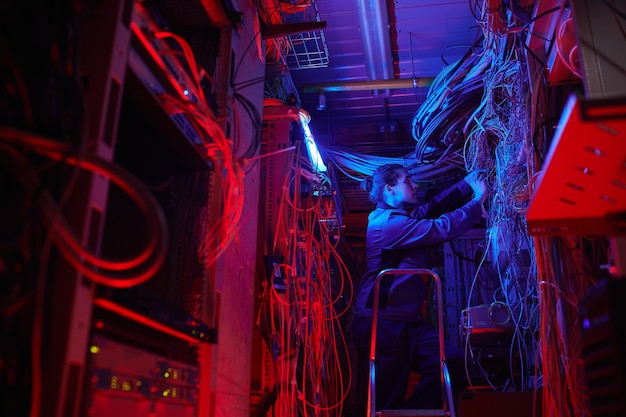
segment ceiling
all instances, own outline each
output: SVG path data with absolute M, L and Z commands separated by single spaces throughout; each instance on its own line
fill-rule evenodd
M 251 0 L 259 14 L 261 30 L 266 49 L 265 98 L 273 98 L 289 104 L 292 94 L 296 105 L 311 115 L 309 126 L 321 151 L 342 150 L 370 161 L 379 161 L 383 158 L 402 158 L 410 164 L 414 161 L 417 142 L 412 133 L 412 120 L 426 99 L 430 83 L 446 69 L 476 49 L 477 39 L 483 33 L 473 13 L 493 4 L 504 10 L 509 1 L 491 0 L 480 2 L 471 0 Z M 340 169 L 332 179 L 344 237 L 354 237 L 355 245 L 362 241 L 367 216 L 373 206 L 358 180 L 366 175 L 363 171 L 346 175 Z M 191 0 L 159 0 L 167 15 L 184 27 L 197 25 L 195 8 L 200 2 L 204 8 L 214 2 Z M 219 0 L 229 13 L 236 9 L 234 0 Z M 511 3 L 531 3 L 535 0 L 510 0 Z M 320 92 L 324 92 L 324 106 L 320 107 Z M 236 1 L 243 7 L 244 1 Z
M 402 0 L 394 2 L 362 0 L 316 0 L 315 4 L 321 21 L 326 23 L 323 34 L 328 53 L 328 65 L 304 69 L 290 69 L 291 76 L 299 93 L 302 107 L 310 112 L 317 137 L 331 145 L 346 143 L 346 137 L 360 141 L 350 136 L 374 135 L 378 139 L 382 127 L 389 131 L 395 123 L 397 137 L 410 135 L 410 120 L 425 97 L 428 87 L 404 88 L 379 91 L 368 89 L 368 83 L 361 83 L 363 90 L 355 91 L 355 82 L 375 81 L 368 78 L 364 44 L 358 3 L 379 3 L 388 7 L 389 35 L 385 36 L 373 29 L 374 35 L 369 37 L 374 44 L 380 41 L 389 41 L 387 57 L 380 57 L 374 52 L 371 60 L 386 60 L 391 71 L 386 78 L 406 80 L 409 86 L 414 76 L 423 83 L 439 74 L 446 65 L 460 59 L 474 43 L 477 32 L 477 23 L 472 15 L 468 0 Z M 346 87 L 352 91 L 325 91 L 326 110 L 317 110 L 318 95 L 315 91 L 329 85 L 339 89 Z
M 311 115 L 310 126 L 320 148 L 344 148 L 351 152 L 379 157 L 411 156 L 416 144 L 411 132 L 411 120 L 425 99 L 429 84 L 448 65 L 458 60 L 472 48 L 479 31 L 468 0 L 342 0 L 292 1 L 292 4 L 308 3 L 307 12 L 285 13 L 285 21 L 320 21 L 325 27 L 317 31 L 289 36 L 294 40 L 286 59 L 289 66 L 289 73 L 298 97 L 300 106 Z M 359 235 L 364 230 L 365 218 L 372 206 L 357 180 L 339 174 L 334 184 L 340 196 L 343 214 L 344 234 Z M 325 106 L 318 110 L 320 90 L 324 92 Z

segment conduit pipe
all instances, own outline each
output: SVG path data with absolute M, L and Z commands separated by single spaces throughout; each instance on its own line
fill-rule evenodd
M 372 90 L 376 96 L 379 90 L 383 90 L 388 94 L 390 89 L 429 87 L 435 78 L 426 78 L 394 79 L 393 57 L 391 52 L 390 29 L 387 0 L 354 0 L 356 4 L 364 53 L 366 72 L 369 81 L 354 81 L 302 85 L 301 90 L 305 93 L 317 93 L 343 91 L 357 91 Z
M 301 86 L 301 91 L 304 93 L 327 92 L 350 91 L 383 90 L 424 87 L 428 87 L 434 82 L 434 77 L 430 77 L 418 78 L 414 77 L 405 79 L 389 79 L 369 81 L 352 81 L 329 83 L 306 84 Z
M 388 80 L 394 77 L 393 59 L 391 50 L 389 18 L 388 13 L 387 0 L 355 0 L 356 4 L 362 42 L 364 49 L 365 61 L 367 76 L 370 81 L 377 80 Z

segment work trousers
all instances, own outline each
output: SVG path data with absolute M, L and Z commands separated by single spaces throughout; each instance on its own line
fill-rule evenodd
M 435 327 L 429 322 L 424 320 L 413 322 L 379 319 L 377 323 L 377 335 L 375 360 L 376 380 L 376 410 L 389 409 L 442 409 L 442 392 L 439 347 L 439 336 Z M 352 335 L 357 357 L 357 391 L 355 409 L 357 417 L 365 416 L 367 408 L 367 389 L 369 382 L 369 366 L 372 317 L 358 316 L 353 319 L 352 328 Z M 461 351 L 449 342 L 445 340 L 445 352 L 446 362 L 451 378 L 454 398 L 465 385 L 464 359 Z M 407 396 L 411 370 L 419 374 L 419 382 L 414 386 L 411 394 Z

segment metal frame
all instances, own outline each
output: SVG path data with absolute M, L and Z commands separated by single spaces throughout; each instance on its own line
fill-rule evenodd
M 287 36 L 288 48 L 286 52 L 286 62 L 290 70 L 296 70 L 320 68 L 327 67 L 329 63 L 329 55 L 325 35 L 323 29 L 312 28 L 311 30 L 304 30 L 308 27 L 302 24 L 313 22 L 321 22 L 317 6 L 314 0 L 310 0 L 307 7 L 303 9 L 299 7 L 299 3 L 292 0 L 293 8 L 283 12 L 283 18 L 285 22 L 300 25 L 303 30 L 298 32 Z
M 437 308 L 437 323 L 439 338 L 440 362 L 442 394 L 443 415 L 453 417 L 455 417 L 453 401 L 451 401 L 452 393 L 450 376 L 445 361 L 444 333 L 443 316 L 443 305 L 441 281 L 437 273 L 428 269 L 396 269 L 392 268 L 383 270 L 377 275 L 374 288 L 374 295 L 372 325 L 372 332 L 370 349 L 368 398 L 367 417 L 372 417 L 376 415 L 375 362 L 376 340 L 378 315 L 380 284 L 381 278 L 386 275 L 410 274 L 419 275 L 429 275 L 435 284 Z

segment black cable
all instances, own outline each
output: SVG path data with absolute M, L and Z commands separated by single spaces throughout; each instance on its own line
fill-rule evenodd
M 458 258 L 471 263 L 477 266 L 480 262 L 480 260 L 477 261 L 476 259 L 470 258 L 466 256 L 461 253 L 456 249 L 454 245 L 454 241 L 452 241 L 448 243 L 454 255 L 458 257 Z
M 621 18 L 626 20 L 626 14 L 617 9 L 616 7 L 608 2 L 608 0 L 602 0 L 603 3 L 616 14 L 621 17 Z
M 244 51 L 241 55 L 241 57 L 235 68 L 235 71 L 233 72 L 232 81 L 233 82 L 235 81 L 241 64 L 246 56 L 246 55 L 250 49 L 255 43 L 257 38 L 262 32 L 260 28 L 255 35 L 251 38 L 250 42 Z
M 268 415 L 268 413 L 274 406 L 278 397 L 277 389 L 275 385 L 270 392 L 264 397 L 259 409 L 255 415 L 255 417 L 263 417 Z
M 256 155 L 261 145 L 261 135 L 262 117 L 258 110 L 250 100 L 241 94 L 235 93 L 233 98 L 241 104 L 244 110 L 248 115 L 251 121 L 253 129 L 253 136 L 248 148 L 240 158 L 249 159 Z
M 244 81 L 240 83 L 236 84 L 233 85 L 233 90 L 236 92 L 240 90 L 266 81 L 266 77 L 260 77 L 245 81 Z
M 523 29 L 527 29 L 530 25 L 542 17 L 543 17 L 556 11 L 560 10 L 562 6 L 559 6 L 552 8 L 545 11 L 535 16 L 526 23 L 524 24 Z

